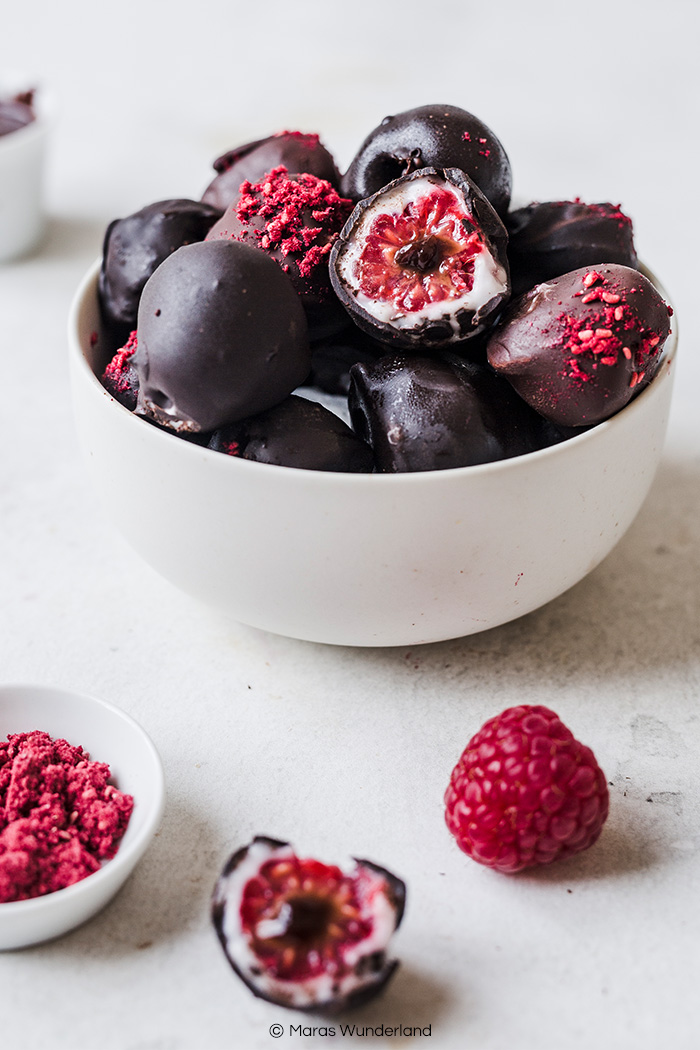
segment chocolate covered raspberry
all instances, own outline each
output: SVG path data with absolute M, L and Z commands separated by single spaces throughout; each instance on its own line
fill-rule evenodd
M 544 417 L 563 426 L 581 426 L 599 422 L 614 414 L 651 381 L 658 369 L 664 344 L 670 332 L 670 309 L 649 280 L 637 271 L 617 264 L 581 269 L 539 285 L 512 304 L 490 336 L 486 347 L 490 365 L 508 380 L 519 395 Z

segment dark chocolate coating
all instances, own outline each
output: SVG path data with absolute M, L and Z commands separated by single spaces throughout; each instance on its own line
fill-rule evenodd
M 333 157 L 320 141 L 318 135 L 292 131 L 284 131 L 260 140 L 245 144 L 228 151 L 217 159 L 213 165 L 217 174 L 203 194 L 202 200 L 222 210 L 227 208 L 236 200 L 241 184 L 246 180 L 255 183 L 266 173 L 279 166 L 285 166 L 289 172 L 306 172 L 328 181 L 337 188 L 340 182 L 340 176 Z
M 527 453 L 550 443 L 542 434 L 542 420 L 517 397 L 506 383 L 485 366 L 444 353 L 434 357 L 397 355 L 386 356 L 371 365 L 356 365 L 351 369 L 350 412 L 355 430 L 373 449 L 377 471 L 384 473 L 426 471 L 454 468 L 495 461 Z
M 508 253 L 514 297 L 522 294 L 535 285 L 583 267 L 606 263 L 614 263 L 636 268 L 637 260 L 631 220 L 621 212 L 619 207 L 609 203 L 586 204 L 580 201 L 560 201 L 554 202 L 534 203 L 509 213 L 505 220 L 509 235 Z
M 464 172 L 455 168 L 441 169 L 421 168 L 389 184 L 367 199 L 359 202 L 335 242 L 331 254 L 329 266 L 332 285 L 337 295 L 357 326 L 371 336 L 393 348 L 424 349 L 442 348 L 465 342 L 488 328 L 511 295 L 507 255 L 507 233 L 505 227 L 486 197 Z M 497 264 L 502 267 L 505 277 L 504 290 L 473 309 L 446 301 L 441 317 L 422 316 L 420 312 L 413 313 L 415 324 L 402 327 L 378 319 L 361 306 L 342 273 L 345 254 L 356 247 L 362 221 L 373 212 L 380 216 L 387 210 L 387 196 L 397 188 L 415 181 L 425 181 L 426 192 L 445 183 L 460 196 L 464 214 L 462 224 L 477 233 Z M 442 260 L 438 254 L 434 264 L 436 270 Z M 413 264 L 408 264 L 406 270 L 413 268 Z M 405 245 L 411 248 L 414 241 Z
M 573 427 L 594 424 L 614 414 L 651 381 L 659 366 L 663 345 L 670 332 L 669 309 L 651 283 L 637 270 L 614 264 L 583 268 L 535 287 L 511 305 L 489 338 L 487 352 L 490 365 L 506 378 L 521 397 L 547 419 L 559 425 Z
M 176 430 L 208 431 L 261 412 L 281 401 L 309 375 L 310 355 L 306 318 L 300 301 L 282 270 L 263 252 L 239 242 L 222 240 L 197 243 L 180 248 L 163 262 L 147 283 L 142 294 L 138 318 L 138 347 L 134 357 L 140 380 L 138 412 Z
M 373 457 L 370 448 L 337 416 L 321 405 L 298 396 L 292 395 L 278 405 L 256 416 L 215 431 L 209 443 L 209 448 L 254 461 L 304 469 L 341 472 L 371 473 L 373 469 Z
M 367 198 L 389 183 L 421 167 L 458 168 L 465 172 L 480 189 L 500 216 L 506 215 L 510 201 L 512 178 L 509 160 L 501 143 L 489 128 L 473 115 L 457 107 L 445 105 L 428 105 L 387 117 L 368 135 L 341 180 L 341 193 L 357 201 Z
M 386 346 L 370 337 L 349 320 L 346 314 L 346 324 L 340 333 L 312 346 L 311 372 L 305 384 L 330 394 L 347 396 L 350 388 L 350 370 L 353 364 L 371 362 L 386 354 Z
M 257 183 L 245 183 L 245 197 L 240 194 L 208 233 L 206 240 L 230 238 L 243 241 L 264 251 L 282 267 L 299 295 L 306 312 L 311 340 L 324 338 L 343 328 L 348 318 L 331 286 L 328 265 L 330 247 L 352 210 L 351 202 L 342 200 L 328 182 L 308 173 L 289 174 L 282 169 L 273 169 Z
M 34 91 L 29 91 L 10 98 L 0 98 L 0 137 L 9 134 L 26 126 L 35 120 L 35 114 L 32 106 Z
M 185 199 L 173 199 L 153 203 L 125 218 L 115 220 L 108 226 L 104 240 L 102 264 L 98 284 L 98 297 L 104 321 L 124 343 L 132 330 L 136 328 L 139 300 L 146 282 L 155 270 L 172 252 L 186 244 L 202 241 L 212 225 L 220 217 L 221 211 L 208 205 Z

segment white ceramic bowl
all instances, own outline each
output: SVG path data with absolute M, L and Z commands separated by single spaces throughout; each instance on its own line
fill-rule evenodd
M 0 903 L 0 950 L 20 948 L 58 937 L 89 919 L 105 906 L 121 887 L 144 854 L 161 821 L 164 804 L 164 782 L 162 766 L 157 752 L 150 739 L 132 718 L 114 706 L 97 699 L 50 687 L 29 685 L 0 685 L 0 740 L 5 740 L 9 734 L 40 730 L 84 748 L 93 760 L 108 763 L 116 787 L 134 796 L 134 809 L 116 855 L 93 874 L 73 885 L 43 896 L 23 901 Z
M 36 119 L 24 127 L 0 137 L 0 262 L 9 261 L 26 253 L 36 246 L 44 230 L 45 220 L 43 205 L 43 184 L 47 141 L 49 132 L 51 107 L 44 91 L 38 89 L 35 104 Z M 5 76 L 0 81 L 0 97 L 13 97 L 18 91 L 31 89 L 34 85 L 31 79 Z
M 560 445 L 510 460 L 436 472 L 389 475 L 363 475 L 306 471 L 241 460 L 202 448 L 155 428 L 127 411 L 105 391 L 92 370 L 101 364 L 96 284 L 99 264 L 94 264 L 78 290 L 69 320 L 70 359 L 77 426 L 92 475 L 109 517 L 137 551 L 154 568 L 183 591 L 249 625 L 301 639 L 360 646 L 412 645 L 467 635 L 507 622 L 543 605 L 576 583 L 600 563 L 631 524 L 650 486 L 660 458 L 668 416 L 677 336 L 674 325 L 661 371 L 647 389 L 615 417 Z

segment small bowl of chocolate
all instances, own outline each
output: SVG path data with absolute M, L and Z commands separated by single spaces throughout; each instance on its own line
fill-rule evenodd
M 10 261 L 27 253 L 38 244 L 44 228 L 43 185 L 46 149 L 50 120 L 44 91 L 37 91 L 26 79 L 9 78 L 0 80 L 0 262 Z
M 50 687 L 34 685 L 0 686 L 0 951 L 21 948 L 59 937 L 96 915 L 120 889 L 143 856 L 159 826 L 164 808 L 164 781 L 161 761 L 148 735 L 125 712 L 101 700 Z
M 486 126 L 456 107 L 427 106 L 386 120 L 371 133 L 338 185 L 311 173 L 291 174 L 278 157 L 314 137 L 286 132 L 220 157 L 216 184 L 245 158 L 246 173 L 233 200 L 161 201 L 109 226 L 103 253 L 77 291 L 68 325 L 76 423 L 96 487 L 110 519 L 151 567 L 197 600 L 248 625 L 300 639 L 355 646 L 415 645 L 472 634 L 523 616 L 573 586 L 604 559 L 637 515 L 658 467 L 669 410 L 677 334 L 667 294 L 635 255 L 630 222 L 617 206 L 558 201 L 509 211 L 510 175 L 506 153 Z M 265 170 L 249 167 L 262 150 Z

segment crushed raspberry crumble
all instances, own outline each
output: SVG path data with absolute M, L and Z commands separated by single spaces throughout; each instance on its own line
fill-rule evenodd
M 0 745 L 0 903 L 22 900 L 44 895 L 77 882 L 99 869 L 102 862 L 114 856 L 128 824 L 133 808 L 133 798 L 109 784 L 110 770 L 107 764 L 91 760 L 82 747 L 71 745 L 64 739 L 54 740 L 44 731 L 9 735 Z

